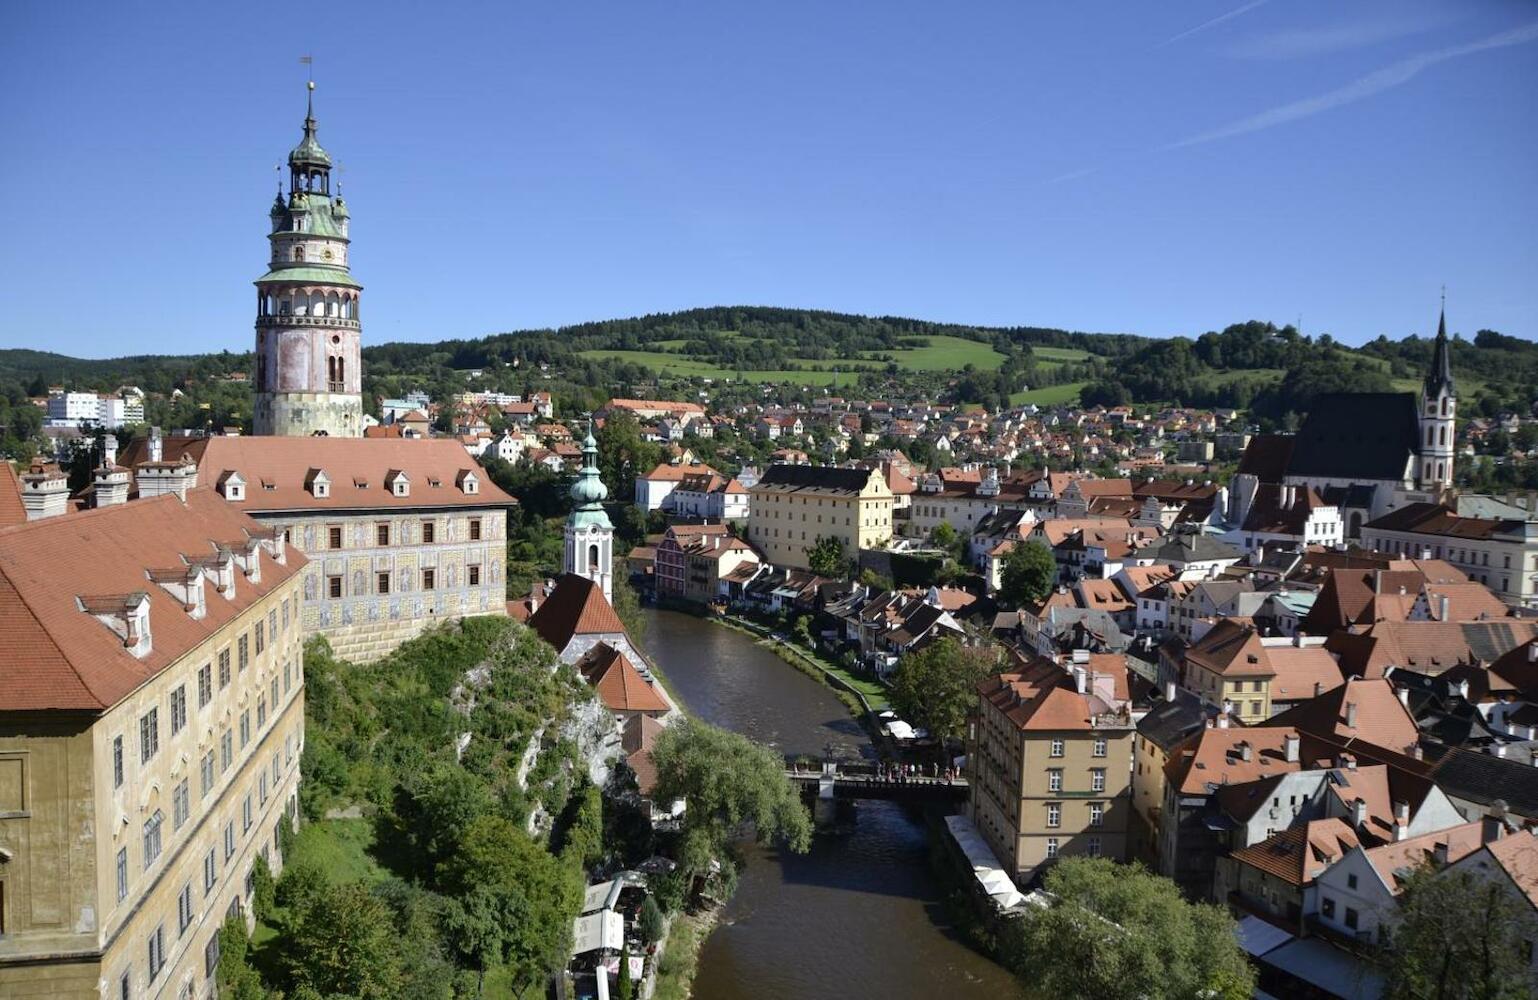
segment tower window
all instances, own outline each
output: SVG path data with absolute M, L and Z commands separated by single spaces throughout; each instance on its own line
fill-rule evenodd
M 589 570 L 597 568 L 599 560 L 599 548 L 597 544 L 593 544 L 589 546 L 588 558 Z
M 293 260 L 298 261 L 305 261 L 305 251 L 303 246 L 296 246 L 293 247 Z

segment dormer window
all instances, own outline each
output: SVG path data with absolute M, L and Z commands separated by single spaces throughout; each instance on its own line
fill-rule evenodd
M 329 489 L 330 483 L 329 478 L 322 469 L 310 469 L 306 475 L 305 487 L 316 499 L 324 499 L 329 498 Z
M 459 472 L 456 483 L 466 495 L 474 495 L 478 493 L 479 480 L 475 473 L 471 470 L 466 469 Z
M 137 658 L 142 658 L 149 654 L 152 648 L 150 628 L 150 603 L 148 595 L 141 590 L 134 593 L 96 597 L 78 597 L 77 601 L 81 610 L 91 615 L 117 635 L 126 651 Z
M 238 472 L 229 469 L 221 475 L 217 482 L 218 491 L 228 502 L 239 502 L 245 500 L 245 482 Z
M 402 470 L 390 470 L 385 477 L 385 485 L 392 495 L 398 497 L 406 497 L 410 495 L 410 480 Z

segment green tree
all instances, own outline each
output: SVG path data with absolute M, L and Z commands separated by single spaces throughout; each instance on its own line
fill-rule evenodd
M 965 562 L 965 551 L 967 539 L 962 535 L 948 522 L 942 521 L 936 525 L 930 534 L 930 542 L 947 553 L 947 555 L 959 562 Z
M 632 499 L 636 477 L 649 471 L 662 461 L 662 449 L 657 445 L 643 440 L 635 417 L 627 411 L 620 410 L 609 413 L 595 435 L 599 451 L 599 466 L 610 500 L 619 501 Z
M 628 944 L 622 947 L 617 988 L 618 1000 L 634 1000 L 634 985 L 630 971 L 630 956 Z
M 1043 1000 L 1181 1000 L 1197 997 L 1243 1000 L 1253 995 L 1254 973 L 1237 943 L 1233 919 L 1216 905 L 1187 903 L 1173 882 L 1150 873 L 1138 865 L 1121 865 L 1105 859 L 1077 857 L 1060 860 L 1046 876 L 1044 888 L 1053 898 L 1050 905 L 1008 925 L 1004 944 L 1009 963 L 1020 977 L 1029 996 Z
M 1001 572 L 1001 585 L 997 597 L 1001 607 L 1016 608 L 1041 601 L 1051 592 L 1056 579 L 1057 567 L 1051 550 L 1041 542 L 1035 541 L 1017 542 L 1006 555 Z
M 655 799 L 665 801 L 680 798 L 687 802 L 679 861 L 694 871 L 703 871 L 744 824 L 754 824 L 760 843 L 779 842 L 801 854 L 809 849 L 812 829 L 810 817 L 798 791 L 784 774 L 785 763 L 772 752 L 739 735 L 685 717 L 667 727 L 658 737 L 652 753 L 657 775 Z
M 259 975 L 248 963 L 249 939 L 246 930 L 244 917 L 233 914 L 227 917 L 219 932 L 219 956 L 216 975 L 219 996 L 242 1000 L 264 1000 L 266 994 Z
M 265 858 L 259 854 L 254 860 L 250 874 L 252 882 L 252 909 L 257 920 L 265 922 L 271 919 L 275 902 L 275 883 L 269 866 Z
M 927 729 L 932 737 L 945 742 L 958 740 L 963 736 L 966 717 L 976 704 L 978 684 L 994 672 L 996 661 L 993 651 L 968 648 L 953 638 L 946 638 L 904 655 L 900 660 L 892 682 L 891 701 L 898 712 L 911 724 Z
M 642 940 L 649 945 L 660 941 L 666 929 L 666 920 L 660 907 L 652 896 L 648 895 L 643 902 L 638 919 L 638 927 Z
M 283 954 L 291 981 L 298 987 L 308 987 L 324 997 L 339 994 L 366 1000 L 385 1000 L 398 996 L 401 977 L 400 954 L 391 910 L 360 882 L 329 886 L 312 897 L 303 911 L 294 916 Z
M 1522 950 L 1538 937 L 1538 924 L 1531 907 L 1502 881 L 1471 871 L 1436 869 L 1425 865 L 1413 871 L 1403 888 L 1401 918 L 1382 957 L 1388 981 L 1384 996 L 1409 1000 L 1515 1000 L 1532 996 L 1534 987 L 1527 957 Z
M 465 832 L 458 853 L 442 866 L 441 881 L 455 897 L 445 920 L 450 937 L 458 951 L 483 971 L 498 965 L 506 965 L 518 989 L 527 989 L 563 965 L 569 955 L 573 920 L 580 909 L 582 889 L 580 870 L 551 855 L 514 823 L 499 815 L 480 816 Z
M 841 540 L 834 536 L 823 536 L 818 538 L 814 544 L 806 549 L 808 560 L 808 566 L 812 572 L 820 576 L 831 577 L 843 577 L 846 567 L 846 559 L 844 546 Z

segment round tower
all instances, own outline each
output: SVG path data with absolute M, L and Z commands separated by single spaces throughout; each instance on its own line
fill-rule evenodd
M 584 464 L 569 493 L 576 505 L 567 520 L 564 532 L 564 568 L 566 572 L 589 578 L 599 585 L 606 599 L 612 601 L 612 565 L 613 527 L 602 505 L 608 493 L 597 467 L 597 445 L 590 429 L 583 443 Z
M 286 199 L 280 186 L 271 210 L 269 270 L 257 280 L 256 357 L 254 430 L 257 435 L 361 437 L 362 433 L 360 285 L 349 272 L 349 212 L 340 192 L 330 191 L 331 156 L 317 143 L 312 81 L 302 140 L 289 154 L 290 185 Z
M 1420 488 L 1424 490 L 1439 490 L 1451 487 L 1453 483 L 1455 440 L 1456 395 L 1450 367 L 1450 349 L 1445 327 L 1445 306 L 1442 312 L 1430 367 L 1423 385 L 1419 422 L 1421 434 L 1417 469 Z

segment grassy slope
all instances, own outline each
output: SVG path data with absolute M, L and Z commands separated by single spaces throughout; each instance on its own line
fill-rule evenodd
M 948 336 L 912 338 L 925 341 L 923 345 L 888 352 L 900 369 L 914 371 L 935 371 L 956 370 L 970 364 L 984 370 L 997 369 L 1004 357 L 986 343 Z M 664 374 L 713 378 L 731 378 L 740 374 L 736 370 L 686 356 L 657 351 L 605 350 L 582 351 L 584 357 L 619 359 L 645 366 Z M 804 365 L 817 370 L 795 371 L 772 370 L 740 372 L 746 381 L 782 381 L 806 384 L 830 384 L 833 380 L 835 367 L 845 374 L 855 369 L 880 369 L 885 364 L 874 356 L 842 361 L 805 361 Z M 679 341 L 657 342 L 659 347 L 683 346 Z M 1069 355 L 1083 352 L 1065 351 Z
M 1075 382 L 1044 387 L 1011 394 L 1010 403 L 1018 404 L 1054 405 L 1078 401 L 1080 391 L 1087 383 Z

